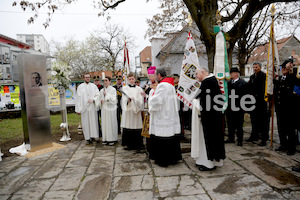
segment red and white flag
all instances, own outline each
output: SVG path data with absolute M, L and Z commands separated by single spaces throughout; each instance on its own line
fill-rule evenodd
M 126 45 L 126 41 L 125 43 L 124 48 L 124 61 L 123 76 L 123 80 L 125 85 L 129 84 L 128 83 L 127 76 L 128 75 L 130 71 L 129 62 L 129 57 L 128 50 Z

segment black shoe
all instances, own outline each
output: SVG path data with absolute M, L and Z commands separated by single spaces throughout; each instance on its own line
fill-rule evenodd
M 202 171 L 211 171 L 216 169 L 216 167 L 210 168 L 208 168 L 202 165 L 200 165 L 199 170 Z
M 235 143 L 235 141 L 231 139 L 228 138 L 228 139 L 223 142 L 225 143 Z
M 242 142 L 238 142 L 237 145 L 238 146 L 243 146 L 243 143 Z
M 290 149 L 287 153 L 287 155 L 294 155 L 295 153 L 295 151 L 290 151 Z
M 263 141 L 258 145 L 261 146 L 266 146 L 266 142 L 264 141 Z
M 299 172 L 300 172 L 300 166 L 296 167 L 292 167 L 292 171 Z
M 259 141 L 258 140 L 258 138 L 249 137 L 246 141 L 247 142 Z
M 277 148 L 275 148 L 275 151 L 286 151 L 288 149 L 286 147 L 280 146 Z

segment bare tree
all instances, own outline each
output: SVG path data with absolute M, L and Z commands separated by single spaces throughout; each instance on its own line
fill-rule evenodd
M 119 25 L 106 24 L 103 28 L 97 30 L 92 34 L 82 41 L 78 41 L 71 38 L 66 39 L 64 43 L 57 42 L 53 42 L 55 50 L 54 56 L 57 60 L 62 61 L 72 67 L 74 77 L 80 77 L 84 72 L 93 71 L 99 71 L 108 70 L 114 72 L 123 68 L 123 53 L 125 38 L 125 32 L 123 27 Z M 127 36 L 126 39 L 129 49 L 135 48 L 132 36 L 128 33 L 126 33 Z

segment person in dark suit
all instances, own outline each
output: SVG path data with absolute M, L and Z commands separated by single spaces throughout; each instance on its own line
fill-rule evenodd
M 117 107 L 117 113 L 118 129 L 118 134 L 121 134 L 121 129 L 120 124 L 122 111 L 121 107 L 121 103 L 119 102 L 121 102 L 122 94 L 120 91 L 121 88 L 122 90 L 123 82 L 122 84 L 123 79 L 122 76 L 117 76 L 116 79 L 116 85 L 112 86 L 116 89 L 117 93 L 117 100 L 118 98 Z
M 228 92 L 229 98 L 228 103 L 228 107 L 226 111 L 226 115 L 228 130 L 228 139 L 224 142 L 227 143 L 235 143 L 235 130 L 237 133 L 237 145 L 242 147 L 243 143 L 243 128 L 244 116 L 244 112 L 241 108 L 240 103 L 241 99 L 245 93 L 246 84 L 247 84 L 244 80 L 239 77 L 240 73 L 238 68 L 234 67 L 230 70 L 231 81 L 228 81 Z M 231 99 L 231 95 L 236 95 L 232 97 Z
M 261 71 L 262 66 L 260 62 L 254 62 L 253 65 L 254 74 L 250 76 L 250 79 L 247 85 L 248 91 L 255 99 L 256 100 L 255 104 L 255 108 L 254 110 L 250 112 L 251 121 L 252 125 L 252 129 L 250 137 L 245 141 L 249 142 L 258 141 L 260 137 L 261 138 L 261 142 L 258 146 L 265 146 L 269 138 L 269 114 L 268 110 L 267 103 L 264 99 L 265 89 L 266 75 L 265 73 Z
M 290 65 L 292 64 L 290 60 L 286 60 L 282 65 L 282 74 L 276 82 L 275 81 L 274 87 L 275 107 L 277 119 L 277 123 L 280 142 L 280 146 L 274 150 L 279 151 L 287 151 L 287 155 L 294 155 L 296 150 L 296 144 L 297 140 L 296 131 L 296 124 L 297 124 L 295 116 L 296 116 L 296 96 L 293 91 L 297 81 L 295 74 L 289 73 L 290 69 Z
M 97 87 L 99 91 L 103 88 L 103 85 L 100 84 L 100 77 L 98 76 L 94 76 L 93 79 L 94 79 L 94 83 Z M 99 137 L 102 137 L 101 125 L 100 121 L 101 115 L 101 111 L 99 108 L 98 113 L 98 117 L 99 131 Z

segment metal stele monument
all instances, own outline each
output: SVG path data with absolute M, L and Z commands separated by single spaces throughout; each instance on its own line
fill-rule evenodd
M 18 58 L 19 74 L 20 99 L 21 101 L 21 113 L 23 125 L 23 129 L 25 148 L 27 150 L 33 151 L 52 146 L 52 141 L 50 119 L 50 114 L 48 102 L 48 91 L 47 76 L 46 57 L 39 55 L 34 55 L 22 53 Z

